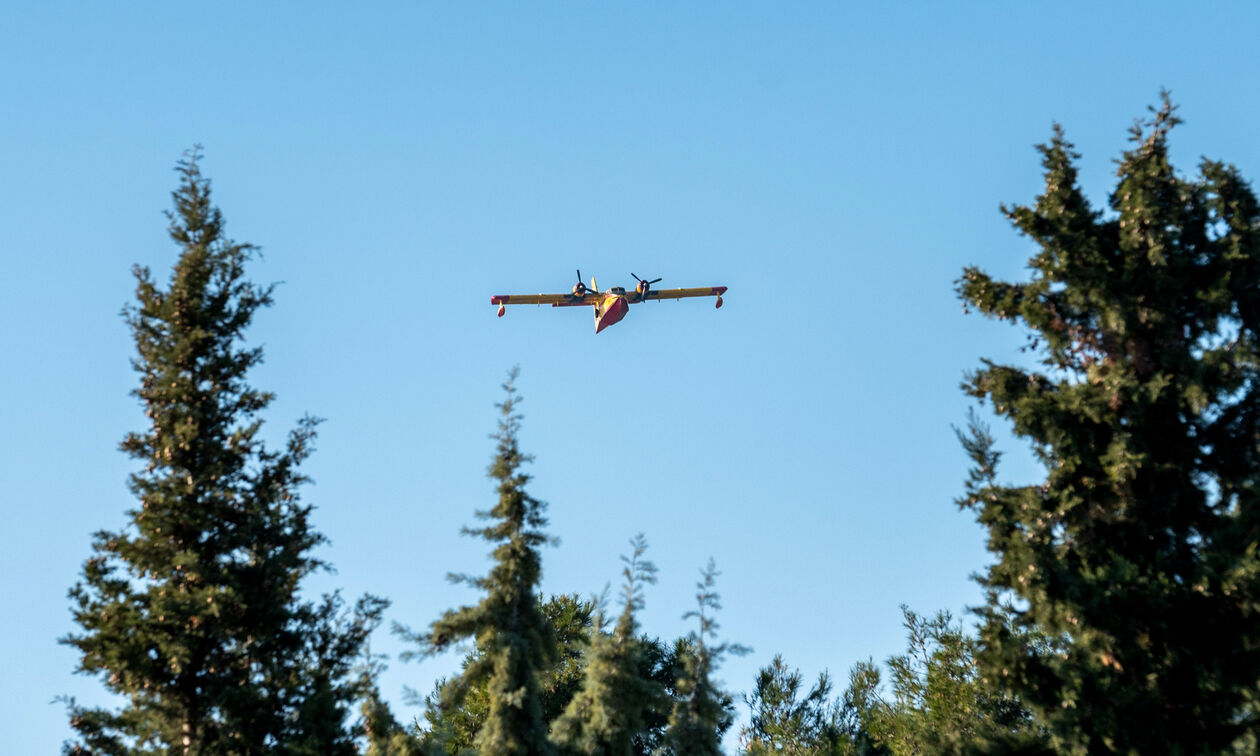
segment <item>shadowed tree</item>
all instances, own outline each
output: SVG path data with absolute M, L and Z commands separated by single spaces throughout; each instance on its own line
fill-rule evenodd
M 298 596 L 301 578 L 323 565 L 310 552 L 325 539 L 309 525 L 310 509 L 297 496 L 305 479 L 298 466 L 311 453 L 316 421 L 305 417 L 278 452 L 262 443 L 260 414 L 273 397 L 246 384 L 247 372 L 262 361 L 262 348 L 240 345 L 256 311 L 272 303 L 272 288 L 251 284 L 244 272 L 255 248 L 228 240 L 194 150 L 181 161 L 168 232 L 181 250 L 168 286 L 162 288 L 145 268 L 136 267 L 137 303 L 125 312 L 139 354 L 132 362 L 141 379 L 137 395 L 150 422 L 147 430 L 126 435 L 121 448 L 144 467 L 130 477 L 130 487 L 140 503 L 123 531 L 97 533 L 80 581 L 70 592 L 79 631 L 61 641 L 80 652 L 79 672 L 101 676 L 107 689 L 125 700 L 120 710 L 82 708 L 70 702 L 71 723 L 80 740 L 65 747 L 69 753 L 217 755 L 290 754 L 352 754 L 356 749 L 344 720 L 360 689 L 351 668 L 385 603 L 367 596 L 349 613 L 334 594 L 315 604 Z
M 443 709 L 458 710 L 473 689 L 485 689 L 487 710 L 472 744 L 478 753 L 500 756 L 536 756 L 553 753 L 543 709 L 539 674 L 556 660 L 556 641 L 552 628 L 540 609 L 537 589 L 541 576 L 540 548 L 550 540 L 543 530 L 547 522 L 544 513 L 546 505 L 524 491 L 530 476 L 520 469 L 530 459 L 519 450 L 518 436 L 521 420 L 515 386 L 518 371 L 514 368 L 503 387 L 507 398 L 497 406 L 500 410 L 496 455 L 489 469 L 489 477 L 497 481 L 498 503 L 490 511 L 477 513 L 480 518 L 493 521 L 488 526 L 464 531 L 494 544 L 492 568 L 486 577 L 452 576 L 454 580 L 471 585 L 485 594 L 478 604 L 447 612 L 422 635 L 399 627 L 400 634 L 421 646 L 421 653 L 437 653 L 467 639 L 476 644 L 460 675 L 440 686 Z
M 663 686 L 649 676 L 644 661 L 648 649 L 638 636 L 638 625 L 635 615 L 643 606 L 642 585 L 656 582 L 656 567 L 643 558 L 648 544 L 641 533 L 631 543 L 633 549 L 631 557 L 623 557 L 625 578 L 623 610 L 611 632 L 603 632 L 604 619 L 601 607 L 587 653 L 582 687 L 553 725 L 553 739 L 568 751 L 585 756 L 636 756 L 636 745 L 647 736 L 651 712 L 663 708 L 667 700 Z
M 1067 753 L 1220 753 L 1258 724 L 1253 709 L 1245 705 L 1260 681 L 1260 635 L 1256 632 L 1260 591 L 1260 444 L 1260 205 L 1235 168 L 1204 159 L 1195 178 L 1179 176 L 1169 162 L 1167 136 L 1178 120 L 1166 96 L 1151 120 L 1135 125 L 1106 213 L 1091 206 L 1077 185 L 1076 154 L 1059 127 L 1042 151 L 1046 188 L 1033 206 L 1004 209 L 1014 225 L 1040 247 L 1029 261 L 1030 281 L 1004 283 L 970 267 L 960 280 L 960 296 L 987 316 L 1024 324 L 1044 370 L 986 363 L 964 385 L 1029 440 L 1047 472 L 1036 486 L 998 485 L 992 439 L 975 424 L 966 446 L 977 466 L 962 504 L 976 511 L 996 560 L 980 578 L 989 598 L 983 616 L 981 663 L 985 677 L 1010 689 L 1050 727 L 1058 750 Z M 1040 647 L 1023 631 L 1032 627 L 1056 642 Z
M 573 595 L 560 595 L 540 603 L 539 609 L 551 628 L 557 643 L 557 653 L 554 663 L 539 671 L 539 685 L 544 720 L 549 723 L 559 716 L 581 687 L 585 666 L 584 651 L 592 631 L 594 604 Z M 489 693 L 487 681 L 471 686 L 464 694 L 458 705 L 450 705 L 451 695 L 445 690 L 448 686 L 458 684 L 458 680 L 440 679 L 423 699 L 427 727 L 419 735 L 420 743 L 432 752 L 443 752 L 452 756 L 463 756 L 477 753 L 474 744 L 489 711 Z M 463 660 L 463 668 L 467 668 L 482 654 L 475 649 Z
M 711 558 L 697 585 L 697 609 L 684 614 L 684 619 L 697 618 L 698 628 L 690 634 L 681 659 L 681 669 L 676 684 L 676 694 L 664 739 L 667 752 L 673 756 L 720 756 L 722 736 L 733 723 L 733 703 L 731 697 L 720 688 L 712 677 L 725 654 L 745 654 L 750 650 L 742 645 L 716 642 L 718 624 L 714 615 L 721 608 L 720 599 L 715 587 L 718 572 Z
M 557 660 L 548 668 L 540 671 L 540 683 L 544 718 L 551 726 L 582 688 L 593 629 L 594 603 L 565 595 L 556 596 L 541 604 L 541 611 L 553 628 L 558 646 Z M 426 729 L 416 734 L 423 753 L 444 753 L 453 756 L 476 755 L 475 740 L 489 710 L 487 684 L 483 682 L 470 688 L 458 706 L 441 705 L 451 697 L 443 691 L 451 681 L 439 680 L 431 693 L 424 697 Z M 676 680 L 681 673 L 681 660 L 690 650 L 686 641 L 666 645 L 653 638 L 641 636 L 636 640 L 640 647 L 635 656 L 640 666 L 638 672 L 640 678 L 653 681 L 667 697 L 660 707 L 645 711 L 645 726 L 634 740 L 635 756 L 649 756 L 660 751 Z M 382 732 L 404 732 L 387 719 L 382 722 Z M 466 668 L 479 653 L 474 649 L 463 662 Z

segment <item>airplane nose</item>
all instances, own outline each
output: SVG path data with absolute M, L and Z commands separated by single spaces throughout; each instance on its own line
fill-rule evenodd
M 604 329 L 618 322 L 624 318 L 627 313 L 629 308 L 627 303 L 623 297 L 618 297 L 606 307 L 606 309 L 596 318 L 596 333 L 598 334 Z

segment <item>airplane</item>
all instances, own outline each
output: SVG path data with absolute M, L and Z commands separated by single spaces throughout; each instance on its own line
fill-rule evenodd
M 578 280 L 569 294 L 497 295 L 491 297 L 491 304 L 498 305 L 497 317 L 504 317 L 507 304 L 549 304 L 554 307 L 566 307 L 587 305 L 594 306 L 595 334 L 624 319 L 631 304 L 654 300 L 710 296 L 716 296 L 715 308 L 721 308 L 723 304 L 722 296 L 728 289 L 724 286 L 655 290 L 650 287 L 662 279 L 645 280 L 631 273 L 638 283 L 633 292 L 629 293 L 622 287 L 612 287 L 600 294 L 593 276 L 589 288 L 583 283 L 579 268 L 577 272 Z

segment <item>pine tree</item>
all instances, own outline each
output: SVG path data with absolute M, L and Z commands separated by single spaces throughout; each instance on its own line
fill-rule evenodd
M 862 713 L 863 727 L 875 742 L 895 756 L 939 756 L 982 752 L 999 744 L 997 752 L 1046 753 L 1045 733 L 1033 723 L 1031 714 L 1018 700 L 986 684 L 976 665 L 977 642 L 945 611 L 926 618 L 902 606 L 907 637 L 907 652 L 892 656 L 887 663 L 891 695 L 888 699 L 879 694 L 880 673 L 873 665 L 853 676 L 866 686 Z
M 648 543 L 640 533 L 632 542 L 632 556 L 623 558 L 624 594 L 623 609 L 611 633 L 601 631 L 604 623 L 601 609 L 587 655 L 582 688 L 553 725 L 553 740 L 568 751 L 585 756 L 636 756 L 636 744 L 643 741 L 649 728 L 650 712 L 663 706 L 666 697 L 662 686 L 645 674 L 643 659 L 646 648 L 639 638 L 636 614 L 643 607 L 643 585 L 656 583 L 656 567 L 643 558 Z
M 846 742 L 846 747 L 841 751 L 847 756 L 886 756 L 892 752 L 874 737 L 871 730 L 884 704 L 879 691 L 881 678 L 879 668 L 871 659 L 856 663 L 850 671 L 849 684 L 841 698 L 837 720 L 838 726 Z
M 1040 485 L 1004 486 L 996 483 L 997 454 L 985 429 L 974 423 L 966 446 L 976 465 L 962 504 L 976 511 L 996 560 L 980 579 L 987 592 L 981 660 L 985 678 L 1011 689 L 1049 725 L 1062 753 L 1220 753 L 1258 724 L 1254 709 L 1246 705 L 1260 678 L 1260 633 L 1256 633 L 1260 562 L 1256 546 L 1260 529 L 1260 380 L 1260 204 L 1235 167 L 1203 159 L 1196 178 L 1177 176 L 1168 159 L 1167 135 L 1179 121 L 1165 94 L 1162 108 L 1132 129 L 1132 147 L 1121 156 L 1108 213 L 1093 209 L 1078 187 L 1075 150 L 1058 127 L 1042 151 L 1046 188 L 1033 207 L 1003 208 L 1014 225 L 1041 248 L 1030 259 L 1031 281 L 1002 283 L 971 267 L 959 286 L 964 301 L 988 316 L 1026 325 L 1043 371 L 987 362 L 964 386 L 1012 423 L 1015 434 L 1029 440 L 1048 472 Z M 1031 627 L 1057 642 L 1039 648 L 1023 631 Z
M 485 593 L 480 603 L 447 612 L 424 634 L 414 634 L 401 627 L 400 634 L 420 644 L 423 653 L 440 652 L 463 640 L 472 639 L 477 647 L 459 676 L 442 687 L 442 707 L 456 710 L 474 688 L 485 685 L 488 709 L 473 744 L 478 753 L 500 756 L 537 756 L 553 753 L 542 705 L 539 674 L 556 660 L 556 643 L 551 627 L 539 608 L 537 588 L 541 578 L 540 548 L 550 540 L 543 530 L 546 524 L 545 504 L 529 495 L 524 488 L 530 477 L 520 469 L 530 458 L 519 450 L 518 435 L 521 422 L 515 386 L 518 371 L 513 368 L 505 385 L 506 399 L 496 406 L 500 409 L 496 454 L 488 475 L 498 483 L 499 502 L 491 511 L 477 513 L 483 519 L 494 520 L 488 527 L 464 530 L 495 545 L 492 568 L 486 577 L 452 576 L 455 581 L 468 583 Z
M 305 478 L 298 466 L 312 451 L 316 420 L 303 418 L 281 451 L 270 450 L 260 439 L 260 414 L 273 397 L 246 384 L 247 372 L 262 361 L 262 349 L 240 346 L 256 311 L 272 303 L 272 288 L 249 283 L 244 271 L 256 248 L 228 240 L 194 150 L 181 161 L 168 233 L 182 249 L 167 288 L 159 287 L 146 268 L 136 267 L 138 304 L 125 311 L 139 353 L 133 364 L 142 379 L 136 394 L 150 422 L 147 431 L 127 434 L 121 449 L 145 466 L 130 477 L 130 488 L 140 501 L 124 531 L 97 533 L 80 582 L 70 591 L 79 632 L 62 639 L 81 653 L 79 672 L 103 676 L 105 687 L 127 701 L 120 711 L 71 706 L 71 722 L 81 741 L 67 746 L 69 753 L 217 755 L 354 753 L 353 738 L 343 725 L 349 704 L 359 691 L 350 667 L 384 606 L 368 596 L 348 614 L 335 594 L 316 604 L 299 599 L 301 578 L 323 565 L 310 552 L 325 539 L 309 526 L 310 508 L 297 497 Z
M 697 618 L 698 629 L 691 633 L 681 655 L 682 669 L 676 684 L 676 695 L 665 736 L 665 743 L 671 756 L 721 756 L 721 739 L 733 722 L 733 704 L 730 696 L 719 687 L 712 676 L 726 653 L 743 654 L 749 651 L 745 646 L 725 642 L 716 644 L 718 624 L 713 614 L 722 608 L 715 586 L 718 572 L 712 558 L 702 573 L 701 581 L 697 583 L 697 609 L 685 613 L 684 619 Z
M 743 756 L 839 756 L 853 752 L 853 745 L 843 732 L 841 706 L 829 698 L 832 685 L 828 674 L 824 671 L 813 686 L 803 692 L 803 679 L 799 671 L 788 667 L 781 655 L 776 655 L 769 665 L 760 669 L 752 692 L 743 697 L 750 711 L 749 724 L 741 730 L 742 752 Z

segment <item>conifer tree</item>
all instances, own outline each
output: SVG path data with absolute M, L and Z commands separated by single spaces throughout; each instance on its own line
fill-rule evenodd
M 887 698 L 880 693 L 880 672 L 871 664 L 853 675 L 867 689 L 854 697 L 864 700 L 861 716 L 863 729 L 887 752 L 897 756 L 939 756 L 983 752 L 997 748 L 996 752 L 1047 753 L 1044 732 L 1032 722 L 1031 714 L 1018 700 L 985 683 L 976 665 L 977 642 L 945 611 L 930 617 L 920 616 L 903 605 L 904 624 L 907 631 L 907 652 L 892 656 L 887 663 L 891 692 Z
M 842 751 L 847 756 L 886 756 L 892 752 L 877 741 L 871 732 L 873 721 L 883 703 L 880 697 L 880 671 L 873 661 L 869 659 L 857 663 L 850 671 L 849 684 L 842 696 L 837 719 L 839 729 L 845 738 L 846 746 Z
M 539 607 L 552 629 L 558 645 L 557 661 L 547 669 L 540 670 L 540 683 L 544 718 L 551 727 L 581 689 L 584 679 L 592 633 L 595 604 L 572 595 L 552 596 Z M 474 742 L 488 712 L 488 694 L 486 682 L 470 687 L 458 706 L 441 704 L 453 698 L 444 690 L 459 680 L 439 680 L 431 693 L 424 697 L 426 728 L 418 734 L 423 753 L 443 753 L 449 756 L 468 756 L 476 753 Z M 634 741 L 635 756 L 653 756 L 661 751 L 676 679 L 681 675 L 682 663 L 690 648 L 685 639 L 671 645 L 642 634 L 637 640 L 640 647 L 635 654 L 639 664 L 638 677 L 652 682 L 666 697 L 659 706 L 646 711 L 644 728 Z M 463 661 L 466 669 L 480 653 L 473 649 Z
M 309 525 L 311 509 L 297 496 L 305 479 L 298 466 L 311 453 L 316 421 L 303 418 L 279 452 L 261 441 L 259 414 L 273 397 L 246 384 L 247 372 L 262 361 L 262 348 L 240 345 L 256 311 L 272 303 L 272 288 L 252 284 L 244 275 L 255 248 L 228 240 L 194 149 L 181 162 L 168 233 L 182 250 L 168 285 L 161 288 L 146 268 L 136 267 L 138 303 L 125 311 L 139 353 L 132 363 L 142 379 L 136 394 L 150 423 L 147 430 L 126 435 L 121 448 L 144 467 L 130 477 L 130 488 L 140 501 L 125 530 L 97 533 L 80 581 L 70 592 L 79 631 L 62 640 L 80 652 L 79 672 L 102 676 L 106 689 L 125 698 L 121 711 L 71 706 L 71 723 L 81 740 L 66 747 L 69 753 L 219 755 L 355 753 L 352 735 L 343 722 L 359 687 L 351 667 L 384 604 L 367 596 L 348 614 L 335 594 L 313 604 L 297 595 L 301 578 L 323 565 L 310 552 L 325 539 Z
M 611 633 L 602 632 L 603 616 L 601 608 L 586 658 L 585 674 L 582 687 L 553 726 L 553 740 L 568 751 L 585 756 L 636 756 L 636 743 L 642 743 L 646 736 L 652 710 L 661 708 L 666 699 L 661 685 L 644 674 L 645 645 L 639 640 L 636 613 L 643 607 L 643 585 L 656 583 L 656 566 L 642 557 L 647 549 L 646 538 L 641 534 L 631 541 L 632 555 L 623 558 L 624 594 L 623 609 Z
M 479 753 L 500 756 L 539 756 L 553 753 L 543 712 L 539 673 L 556 659 L 556 644 L 552 629 L 539 608 L 537 589 L 541 578 L 540 548 L 550 540 L 543 530 L 546 524 L 545 504 L 524 491 L 530 476 L 520 469 L 530 458 L 519 450 L 518 435 L 521 422 L 515 386 L 518 371 L 514 368 L 503 386 L 507 398 L 497 406 L 500 410 L 496 454 L 488 475 L 497 482 L 499 500 L 494 508 L 477 516 L 494 522 L 482 528 L 466 528 L 464 532 L 495 544 L 492 567 L 487 577 L 451 576 L 455 581 L 468 583 L 485 593 L 480 603 L 447 612 L 424 634 L 413 634 L 400 627 L 400 634 L 420 644 L 424 653 L 440 652 L 463 640 L 472 639 L 477 647 L 460 675 L 442 687 L 444 708 L 458 708 L 472 689 L 484 685 L 489 706 L 473 745 Z
M 1167 134 L 1179 121 L 1166 96 L 1150 121 L 1135 124 L 1106 213 L 1092 207 L 1077 184 L 1076 154 L 1058 126 L 1042 153 L 1046 188 L 1033 206 L 1004 209 L 1014 225 L 1038 245 L 1027 282 L 1001 282 L 971 267 L 960 280 L 961 297 L 986 315 L 1025 325 L 1044 370 L 985 362 L 964 387 L 1012 423 L 1015 434 L 1029 440 L 1048 472 L 1038 485 L 1004 486 L 995 481 L 996 452 L 986 430 L 975 422 L 965 444 L 976 465 L 962 504 L 976 511 L 996 560 L 980 578 L 988 594 L 981 659 L 986 679 L 1010 688 L 1051 727 L 1057 748 L 1064 753 L 1221 753 L 1258 723 L 1248 702 L 1260 679 L 1257 600 L 1260 596 L 1260 501 L 1260 204 L 1235 167 L 1204 159 L 1195 178 L 1176 174 L 1168 158 Z M 1028 627 L 1056 641 L 1052 648 L 1028 642 Z
M 585 673 L 585 660 L 583 651 L 590 641 L 595 604 L 571 594 L 550 597 L 539 604 L 539 610 L 550 626 L 557 645 L 556 659 L 549 667 L 539 670 L 539 685 L 544 720 L 550 724 L 560 715 L 580 689 Z M 424 697 L 426 728 L 420 735 L 420 744 L 434 752 L 443 752 L 449 756 L 463 756 L 477 753 L 474 744 L 489 711 L 489 692 L 487 679 L 468 688 L 457 706 L 450 705 L 451 695 L 446 689 L 461 682 L 457 678 L 453 680 L 441 679 L 435 683 L 433 691 Z M 482 653 L 474 648 L 464 659 L 463 668 L 469 668 Z
M 733 706 L 731 697 L 720 688 L 712 677 L 726 653 L 743 654 L 748 652 L 747 647 L 726 642 L 716 643 L 718 625 L 714 613 L 721 609 L 720 598 L 715 588 L 718 572 L 711 558 L 697 585 L 697 609 L 685 613 L 684 619 L 697 618 L 698 628 L 690 634 L 682 657 L 682 669 L 676 684 L 676 695 L 665 736 L 665 744 L 671 756 L 721 756 L 721 739 L 733 722 Z
M 379 691 L 372 687 L 366 695 L 362 708 L 366 746 L 363 756 L 427 756 L 438 751 L 427 749 L 415 733 L 400 725 L 388 704 L 380 696 Z
M 799 671 L 788 667 L 781 655 L 776 655 L 769 665 L 760 670 L 752 692 L 743 697 L 750 710 L 749 724 L 741 730 L 742 756 L 839 756 L 853 752 L 852 744 L 843 732 L 841 705 L 829 699 L 832 685 L 828 674 L 824 671 L 813 686 L 803 692 L 803 679 Z

